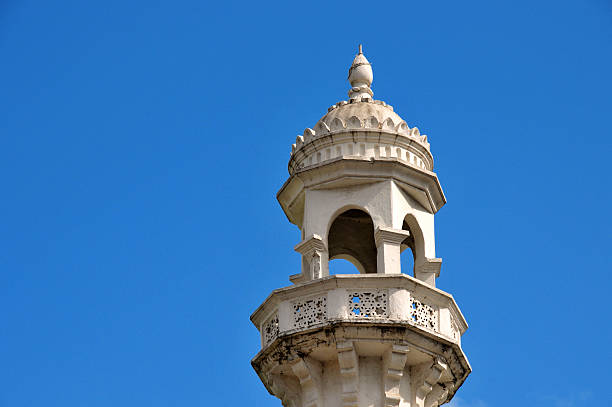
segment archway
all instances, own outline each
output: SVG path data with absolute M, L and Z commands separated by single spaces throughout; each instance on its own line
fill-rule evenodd
M 402 243 L 400 247 L 401 257 L 400 259 L 402 267 L 402 273 L 411 275 L 416 276 L 414 268 L 416 258 L 415 237 L 413 229 L 416 229 L 414 228 L 411 229 L 405 218 L 402 224 L 402 229 L 407 230 L 410 234 Z
M 346 274 L 356 274 L 363 273 L 356 266 L 357 261 L 350 261 L 346 259 L 336 256 L 335 258 L 329 261 L 329 275 Z
M 364 211 L 357 209 L 349 209 L 336 217 L 330 227 L 328 235 L 328 241 L 329 259 L 343 259 L 348 261 L 354 265 L 360 273 L 376 273 L 377 255 L 377 251 L 374 239 L 374 225 L 371 217 Z

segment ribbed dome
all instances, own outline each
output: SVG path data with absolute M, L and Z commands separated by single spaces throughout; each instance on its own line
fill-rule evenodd
M 364 128 L 381 129 L 402 131 L 402 133 L 408 134 L 410 130 L 403 119 L 399 115 L 394 112 L 392 107 L 381 101 L 373 101 L 370 99 L 365 98 L 360 101 L 353 100 L 349 102 L 343 101 L 329 108 L 328 113 L 321 118 L 314 127 L 315 134 L 322 134 L 347 128 Z
M 394 112 L 392 107 L 382 103 L 384 102 L 375 101 L 374 103 L 362 102 L 343 104 L 332 109 L 318 121 L 324 121 L 329 125 L 334 118 L 338 118 L 347 121 L 350 117 L 355 116 L 364 120 L 371 117 L 375 117 L 380 123 L 384 122 L 387 118 L 391 118 L 394 123 L 398 124 L 404 120 L 396 113 Z
M 391 107 L 381 100 L 373 100 L 373 93 L 370 87 L 373 80 L 372 68 L 360 48 L 349 70 L 349 81 L 352 86 L 348 93 L 350 100 L 339 102 L 328 108 L 328 112 L 311 128 L 305 129 L 302 135 L 298 135 L 292 147 L 289 169 L 291 173 L 313 165 L 321 165 L 334 159 L 351 159 L 355 157 L 377 159 L 381 157 L 393 158 L 428 171 L 433 171 L 433 158 L 429 150 L 430 146 L 425 135 L 421 135 L 417 127 L 410 128 L 406 122 Z

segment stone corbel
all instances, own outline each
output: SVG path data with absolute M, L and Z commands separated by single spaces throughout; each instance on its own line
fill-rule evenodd
M 385 353 L 383 356 L 384 390 L 385 394 L 384 403 L 384 407 L 398 407 L 401 401 L 401 397 L 399 392 L 400 388 L 400 381 L 403 375 L 409 349 L 408 345 L 392 345 Z
M 336 345 L 342 383 L 342 407 L 358 407 L 359 380 L 359 375 L 358 356 L 355 349 L 354 342 L 350 341 L 345 341 L 343 342 L 338 342 Z
M 427 396 L 425 400 L 425 407 L 438 407 L 445 402 L 450 390 L 453 388 L 452 382 L 447 383 L 437 384 L 433 386 L 433 390 Z
M 401 273 L 401 260 L 400 256 L 401 250 L 401 244 L 410 234 L 407 230 L 395 229 L 380 226 L 376 228 L 374 236 L 377 249 L 377 273 L 382 274 L 397 274 Z
M 320 363 L 308 357 L 295 360 L 292 366 L 292 371 L 298 378 L 302 391 L 302 403 L 303 407 L 322 407 L 321 388 L 321 383 L 322 367 Z
M 317 279 L 329 275 L 328 264 L 328 251 L 321 237 L 315 234 L 309 238 L 301 242 L 295 246 L 294 250 L 302 254 L 302 276 L 291 276 L 291 281 L 295 283 Z
M 415 277 L 420 280 L 434 287 L 436 278 L 439 277 L 442 262 L 442 258 L 434 258 L 432 259 L 425 259 L 425 261 L 421 263 L 416 265 L 415 270 Z
M 272 374 L 268 381 L 270 389 L 275 396 L 280 399 L 284 407 L 299 407 L 301 406 L 298 401 L 298 392 L 289 385 L 282 375 L 278 374 Z
M 434 386 L 436 386 L 442 375 L 448 368 L 447 364 L 443 362 L 441 358 L 436 358 L 432 366 L 424 365 L 420 368 L 422 370 L 414 375 L 415 379 L 413 390 L 415 390 L 415 403 L 416 407 L 425 407 L 425 402 L 428 395 L 434 390 Z

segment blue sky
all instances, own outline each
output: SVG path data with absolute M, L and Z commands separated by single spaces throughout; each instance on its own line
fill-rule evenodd
M 407 122 L 429 136 L 438 174 L 449 203 L 436 214 L 437 254 L 444 260 L 439 287 L 453 294 L 471 326 L 462 342 L 474 370 L 452 404 L 456 407 L 529 406 L 575 407 L 612 404 L 610 377 L 612 330 L 610 311 L 610 180 L 612 86 L 612 7 L 608 1 L 339 2 L 65 1 L 10 1 L 0 3 L 0 184 L 3 190 L 0 205 L 0 406 L 185 406 L 218 405 L 278 406 L 249 365 L 259 346 L 258 334 L 248 317 L 272 289 L 289 284 L 288 276 L 299 271 L 299 256 L 292 249 L 300 238 L 298 229 L 287 221 L 274 196 L 286 178 L 291 142 L 325 113 L 328 106 L 346 98 L 346 73 L 359 42 L 373 65 L 375 98 L 388 101 Z

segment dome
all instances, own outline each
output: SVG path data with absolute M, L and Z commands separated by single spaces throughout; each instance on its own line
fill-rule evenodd
M 398 124 L 404 120 L 395 112 L 394 112 L 392 107 L 381 101 L 361 101 L 363 102 L 351 103 L 342 103 L 332 106 L 326 115 L 321 118 L 319 122 L 323 121 L 329 125 L 336 118 L 346 121 L 353 116 L 364 119 L 375 117 L 380 124 L 389 118 L 395 123 Z
M 351 87 L 348 93 L 349 100 L 339 102 L 328 108 L 327 113 L 311 128 L 305 129 L 302 135 L 298 135 L 292 148 L 289 166 L 290 173 L 313 166 L 322 165 L 336 159 L 371 158 L 375 159 L 392 158 L 429 171 L 433 171 L 433 158 L 429 150 L 430 146 L 425 135 L 421 135 L 417 127 L 410 128 L 406 122 L 394 111 L 393 107 L 380 100 L 374 100 L 370 86 L 373 80 L 371 67 L 360 46 L 359 51 L 350 68 L 348 77 Z
M 393 108 L 382 101 L 374 101 L 368 98 L 363 98 L 358 101 L 354 99 L 348 102 L 343 101 L 330 107 L 327 114 L 322 117 L 314 127 L 315 134 L 321 135 L 327 133 L 344 129 L 366 128 L 375 129 L 384 129 L 390 131 L 397 131 L 407 135 L 410 134 L 410 130 L 406 123 L 398 114 L 393 111 Z

